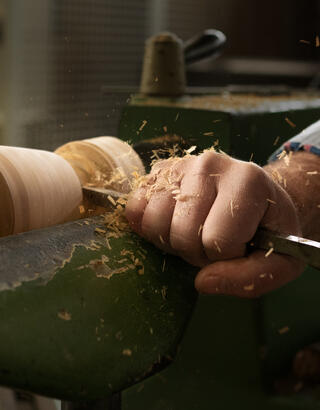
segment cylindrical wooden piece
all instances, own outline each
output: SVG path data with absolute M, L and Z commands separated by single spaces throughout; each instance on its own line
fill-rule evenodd
M 24 148 L 0 146 L 0 191 L 2 202 L 0 213 L 0 236 L 8 235 L 57 224 L 68 220 L 69 216 L 78 206 L 82 199 L 81 185 L 76 174 L 67 161 L 55 154 L 45 151 Z
M 70 142 L 58 148 L 55 152 L 69 162 L 77 174 L 82 186 L 91 186 L 115 190 L 124 193 L 129 193 L 132 188 L 132 181 L 136 175 L 144 175 L 145 171 L 141 159 L 131 146 L 125 142 L 115 137 L 104 136 L 85 140 Z M 105 208 L 91 203 L 88 199 L 84 198 L 80 207 L 73 215 L 73 219 L 77 219 L 101 214 L 105 212 Z
M 138 155 L 129 144 L 115 137 L 104 136 L 85 140 L 70 142 L 58 148 L 55 153 L 67 160 L 74 169 L 78 176 L 83 186 L 88 185 L 117 190 L 124 193 L 130 192 L 131 188 L 130 181 L 134 178 L 133 174 L 143 175 L 145 172 L 142 162 Z

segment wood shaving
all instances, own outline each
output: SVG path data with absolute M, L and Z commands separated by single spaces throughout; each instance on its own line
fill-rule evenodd
M 215 239 L 214 243 L 216 248 L 218 252 L 218 253 L 222 253 L 221 248 L 220 248 L 218 243 Z
M 137 171 L 133 171 L 131 174 L 135 179 L 139 179 L 141 177 Z
M 318 173 L 318 171 L 308 171 L 307 174 L 310 175 L 317 175 Z
M 277 158 L 280 160 L 284 158 L 284 156 L 285 158 L 287 154 L 285 150 L 284 150 L 279 154 L 278 153 Z
M 211 132 L 206 132 L 202 134 L 205 136 L 213 136 L 214 134 L 214 133 L 212 130 Z
M 230 208 L 232 219 L 234 216 L 233 201 L 234 200 L 231 200 L 230 203 Z
M 116 203 L 114 199 L 111 195 L 108 195 L 107 198 L 112 205 L 116 206 Z
M 110 279 L 113 275 L 117 274 L 124 273 L 131 269 L 134 269 L 134 265 L 130 264 L 129 265 L 108 271 L 107 273 L 96 273 L 96 277 L 101 278 Z
M 126 356 L 132 356 L 132 350 L 130 349 L 124 349 L 122 352 L 123 355 Z
M 277 136 L 273 143 L 273 146 L 276 146 L 278 143 L 280 139 L 280 136 Z
M 285 188 L 287 187 L 287 181 L 285 177 L 283 180 L 284 189 Z
M 281 184 L 284 180 L 280 173 L 276 170 L 272 170 L 271 176 L 274 182 L 279 183 Z
M 278 333 L 281 335 L 287 333 L 289 331 L 289 327 L 288 326 L 284 326 L 283 328 L 278 329 Z
M 247 291 L 251 291 L 254 290 L 254 284 L 253 283 L 249 285 L 243 287 L 243 289 Z
M 150 157 L 153 158 L 157 158 L 155 159 L 160 160 L 161 159 L 158 154 L 158 150 L 152 150 L 151 152 L 154 154 Z
M 275 201 L 268 198 L 265 200 L 272 204 L 276 204 L 276 202 Z
M 296 126 L 296 124 L 291 121 L 287 116 L 285 119 L 285 121 L 293 128 L 297 127 Z
M 173 198 L 176 199 L 176 200 L 181 202 L 185 202 L 195 197 L 194 195 L 180 194 L 177 195 Z
M 95 232 L 99 233 L 100 234 L 106 234 L 107 233 L 106 230 L 99 228 L 95 228 Z
M 167 299 L 167 291 L 168 287 L 167 286 L 163 286 L 161 290 L 161 294 L 164 301 L 165 300 Z
M 141 126 L 139 128 L 139 132 L 141 132 L 146 125 L 147 124 L 147 120 L 143 120 Z
M 272 247 L 266 252 L 265 257 L 266 258 L 270 256 L 274 250 L 274 248 Z
M 144 261 L 146 258 L 145 254 L 144 254 L 139 250 L 137 250 L 137 252 L 141 257 Z
M 123 256 L 127 255 L 132 256 L 134 256 L 134 253 L 133 252 L 129 250 L 124 249 L 122 250 L 121 250 L 120 254 Z
M 109 250 L 111 250 L 112 249 L 109 241 L 107 237 L 106 240 L 106 245 Z
M 70 321 L 72 317 L 70 313 L 65 310 L 62 310 L 58 312 L 57 316 L 61 319 L 66 321 Z
M 196 150 L 197 146 L 193 146 L 188 149 L 186 150 L 185 151 L 186 154 L 190 154 L 194 151 Z
M 120 264 L 127 262 L 129 260 L 126 258 L 125 258 L 115 261 Z
M 285 165 L 288 166 L 290 165 L 290 159 L 291 155 L 286 155 L 284 158 Z M 292 151 L 289 153 L 292 154 Z

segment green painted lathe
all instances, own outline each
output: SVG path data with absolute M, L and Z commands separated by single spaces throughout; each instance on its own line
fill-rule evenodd
M 142 402 L 149 409 L 167 408 L 178 409 L 208 409 L 214 406 L 219 409 L 230 409 L 235 407 L 239 409 L 273 409 L 320 408 L 320 404 L 315 397 L 299 395 L 283 397 L 274 393 L 274 383 L 276 379 L 287 375 L 290 370 L 292 359 L 296 351 L 308 344 L 318 340 L 320 336 L 319 290 L 320 278 L 318 271 L 308 268 L 300 279 L 258 300 L 243 300 L 225 297 L 200 296 L 177 357 L 173 364 L 161 373 L 123 392 L 123 408 L 136 410 Z M 310 96 L 292 92 L 274 95 L 259 88 L 254 94 L 230 93 L 225 90 L 215 95 L 196 95 L 174 99 L 134 96 L 123 113 L 118 134 L 122 138 L 146 139 L 168 135 L 178 135 L 202 149 L 212 145 L 217 139 L 222 150 L 244 160 L 252 159 L 262 165 L 273 151 L 283 142 L 319 118 L 320 110 L 320 101 L 317 96 Z M 139 132 L 142 123 L 146 124 Z
M 193 287 L 194 269 L 177 258 L 166 256 L 131 233 L 110 241 L 110 249 L 98 228 L 104 229 L 103 221 L 99 217 L 1 239 L 0 298 L 1 319 L 0 380 L 2 384 L 25 389 L 72 401 L 87 401 L 105 398 L 122 390 L 122 409 L 144 408 L 153 409 L 207 409 L 214 405 L 219 408 L 314 409 L 320 406 L 315 397 L 305 396 L 284 397 L 273 394 L 273 380 L 288 373 L 293 355 L 300 348 L 320 338 L 319 272 L 308 269 L 300 279 L 258 300 L 246 300 L 224 297 L 197 297 Z M 135 142 L 165 135 L 179 135 L 189 143 L 205 149 L 218 139 L 223 150 L 245 160 L 252 158 L 262 164 L 275 147 L 317 119 L 320 112 L 319 98 L 300 95 L 265 96 L 261 93 L 255 96 L 239 95 L 194 96 L 172 99 L 135 96 L 124 110 L 119 128 L 119 137 Z M 128 269 L 121 270 L 121 259 L 131 259 Z M 141 267 L 136 259 L 144 262 L 144 275 L 139 274 Z M 191 318 L 187 331 L 181 341 L 184 328 Z M 172 364 L 160 373 L 160 369 L 173 360 Z M 180 353 L 174 358 L 178 345 Z
M 320 272 L 308 268 L 301 278 L 279 290 L 257 300 L 246 300 L 220 296 L 198 298 L 192 283 L 197 270 L 177 258 L 165 255 L 130 232 L 105 242 L 103 218 L 98 217 L 0 239 L 1 262 L 0 269 L 0 384 L 28 390 L 80 404 L 64 404 L 65 408 L 120 408 L 120 402 L 112 400 L 112 396 L 121 392 L 122 399 L 121 408 L 127 410 L 146 409 L 150 410 L 265 409 L 319 409 L 320 401 L 311 392 L 287 396 L 274 393 L 274 382 L 289 372 L 292 358 L 297 350 L 320 339 Z M 286 140 L 320 117 L 320 96 L 285 90 L 280 93 L 262 89 L 232 92 L 227 89 L 213 93 L 181 95 L 181 86 L 174 97 L 135 95 L 123 111 L 117 137 L 137 144 L 144 140 L 182 137 L 186 143 L 204 149 L 216 144 L 224 151 L 241 159 L 265 163 L 269 155 Z M 161 83 L 162 76 L 149 76 Z

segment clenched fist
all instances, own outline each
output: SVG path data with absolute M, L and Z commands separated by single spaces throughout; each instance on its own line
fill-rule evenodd
M 266 255 L 265 251 L 257 250 L 247 255 L 246 244 L 251 240 L 259 225 L 275 232 L 301 235 L 297 210 L 288 193 L 261 168 L 253 163 L 243 162 L 213 151 L 208 151 L 198 156 L 189 155 L 183 158 L 173 158 L 159 162 L 152 168 L 151 172 L 131 195 L 126 208 L 126 215 L 133 230 L 166 252 L 178 255 L 191 264 L 201 268 L 195 280 L 195 287 L 202 293 L 218 293 L 248 297 L 256 297 L 278 287 L 299 276 L 303 268 L 302 264 L 293 258 L 277 254 Z

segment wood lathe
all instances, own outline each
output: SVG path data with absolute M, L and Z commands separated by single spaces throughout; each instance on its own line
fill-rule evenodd
M 0 329 L 0 382 L 5 385 L 17 387 L 76 402 L 109 399 L 114 393 L 122 392 L 122 409 L 132 410 L 144 408 L 182 410 L 193 408 L 206 410 L 214 405 L 220 409 L 315 409 L 319 407 L 318 399 L 310 393 L 294 396 L 276 395 L 272 387 L 276 378 L 289 372 L 294 354 L 307 344 L 318 341 L 320 333 L 319 272 L 309 267 L 298 280 L 257 300 L 245 300 L 219 296 L 198 298 L 193 286 L 194 268 L 177 258 L 162 253 L 131 232 L 105 240 L 106 223 L 103 215 L 1 238 L 0 299 L 1 322 Z M 253 159 L 262 165 L 277 146 L 320 117 L 320 95 L 288 89 L 267 88 L 207 90 L 181 90 L 179 95 L 148 94 L 148 90 L 134 96 L 123 111 L 117 136 L 124 141 L 131 139 L 134 144 L 155 138 L 173 139 L 180 135 L 190 145 L 196 145 L 201 149 L 207 148 L 217 141 L 221 150 L 245 160 Z M 160 375 L 156 373 L 172 362 Z M 179 345 L 179 355 L 173 359 Z

